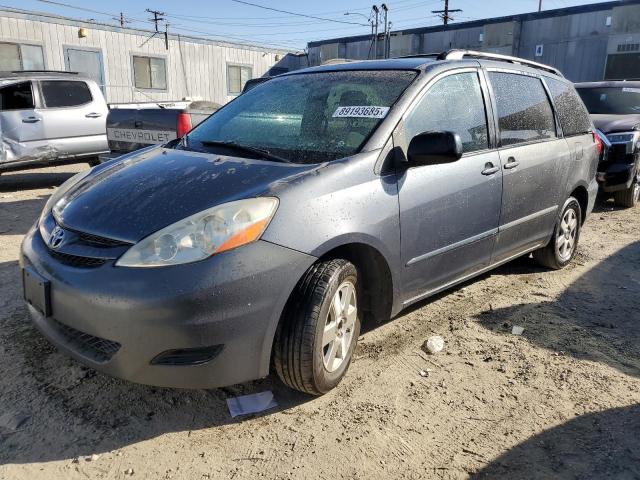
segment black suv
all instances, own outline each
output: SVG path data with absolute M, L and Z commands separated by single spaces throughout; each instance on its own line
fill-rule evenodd
M 599 163 L 597 179 L 603 191 L 614 195 L 615 202 L 620 206 L 633 207 L 639 202 L 640 193 L 640 81 L 602 81 L 576 84 L 577 90 L 586 105 L 596 127 L 604 133 L 612 144 L 607 160 Z

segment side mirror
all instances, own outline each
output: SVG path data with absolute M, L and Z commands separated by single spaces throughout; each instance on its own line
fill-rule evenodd
M 407 155 L 410 166 L 419 166 L 430 165 L 454 162 L 461 158 L 463 151 L 462 142 L 460 136 L 454 132 L 446 131 L 433 131 L 422 133 L 414 136 L 409 145 Z

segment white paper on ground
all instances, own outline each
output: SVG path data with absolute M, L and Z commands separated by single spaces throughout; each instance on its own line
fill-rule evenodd
M 514 335 L 516 335 L 520 336 L 524 332 L 524 328 L 520 326 L 515 326 L 515 324 L 512 328 L 512 332 L 510 332 Z
M 230 398 L 227 399 L 227 404 L 232 417 L 254 413 L 256 413 L 276 407 L 278 405 L 271 391 L 267 391 L 258 393 Z

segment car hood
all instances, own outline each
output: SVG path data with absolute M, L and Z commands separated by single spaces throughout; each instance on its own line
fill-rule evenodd
M 211 207 L 230 201 L 262 195 L 273 195 L 282 184 L 293 180 L 318 167 L 318 165 L 289 164 L 164 148 L 153 148 L 97 167 L 92 173 L 71 187 L 56 203 L 56 220 L 67 228 L 107 238 L 131 242 L 136 242 L 156 231 L 182 219 Z
M 600 129 L 605 134 L 616 132 L 633 131 L 636 126 L 640 125 L 640 115 L 632 114 L 623 115 L 601 114 L 593 114 L 591 117 L 596 128 Z

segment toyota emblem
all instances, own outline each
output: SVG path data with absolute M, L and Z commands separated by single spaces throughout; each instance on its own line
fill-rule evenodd
M 49 241 L 49 247 L 53 249 L 59 248 L 63 242 L 65 235 L 64 230 L 57 225 L 52 232 Z

